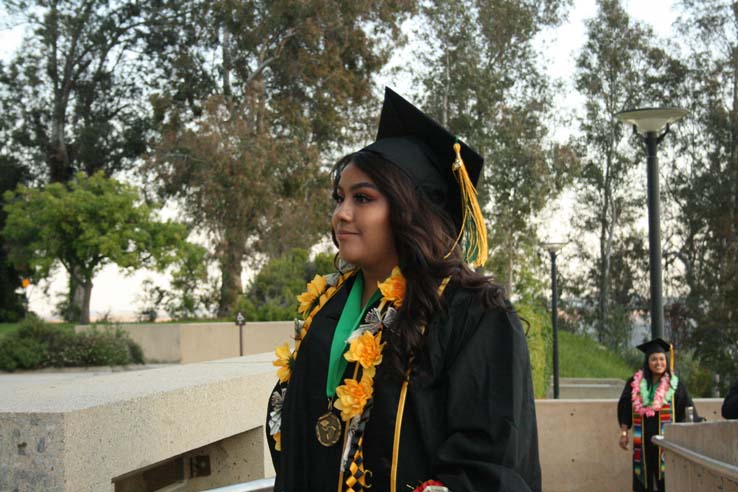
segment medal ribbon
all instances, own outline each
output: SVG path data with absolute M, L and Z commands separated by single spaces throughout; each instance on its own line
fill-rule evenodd
M 377 288 L 362 310 L 361 302 L 364 286 L 363 276 L 360 271 L 355 280 L 335 330 L 331 347 L 326 385 L 326 394 L 328 398 L 333 398 L 348 364 L 343 355 L 347 347 L 346 341 L 350 335 L 359 325 L 369 307 L 379 300 L 381 293 Z

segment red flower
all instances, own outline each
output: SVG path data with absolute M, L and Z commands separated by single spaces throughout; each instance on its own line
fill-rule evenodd
M 414 489 L 412 492 L 423 492 L 427 486 L 437 486 L 444 487 L 444 484 L 439 481 L 433 480 L 427 480 L 427 481 L 423 483 Z

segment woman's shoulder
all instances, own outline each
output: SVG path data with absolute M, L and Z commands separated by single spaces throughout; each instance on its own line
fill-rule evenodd
M 523 332 L 520 320 L 513 306 L 509 301 L 501 299 L 497 302 L 490 303 L 488 294 L 485 290 L 466 287 L 457 284 L 449 286 L 446 300 L 448 307 L 447 315 L 449 328 L 454 332 L 454 336 L 458 336 L 468 340 L 480 330 L 484 333 L 494 336 L 517 333 L 522 334 Z

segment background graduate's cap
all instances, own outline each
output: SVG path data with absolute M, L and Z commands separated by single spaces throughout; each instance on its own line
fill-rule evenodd
M 674 352 L 673 345 L 658 337 L 654 339 L 637 346 L 638 349 L 644 353 L 647 357 L 654 353 L 665 353 L 670 355 L 670 366 L 671 372 L 673 372 L 674 360 Z
M 666 353 L 670 352 L 671 344 L 667 342 L 660 338 L 656 338 L 650 341 L 649 341 L 637 346 L 637 348 L 645 354 L 650 355 L 657 352 Z
M 483 164 L 483 158 L 470 147 L 450 133 L 439 124 L 392 90 L 386 88 L 376 141 L 362 150 L 373 152 L 396 165 L 406 173 L 416 185 L 422 189 L 433 203 L 442 204 L 454 221 L 458 233 L 457 244 L 461 240 L 466 261 L 477 266 L 483 265 L 487 258 L 487 243 L 486 228 L 477 199 L 476 187 Z

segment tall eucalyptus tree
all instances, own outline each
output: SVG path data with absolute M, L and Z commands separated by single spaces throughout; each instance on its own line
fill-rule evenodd
M 506 283 L 509 291 L 523 289 L 514 276 L 524 277 L 524 271 L 514 271 L 514 265 L 525 270 L 526 258 L 538 240 L 530 220 L 568 183 L 576 166 L 576 158 L 569 147 L 551 144 L 548 124 L 552 121 L 553 86 L 541 69 L 541 59 L 534 46 L 535 37 L 544 29 L 559 24 L 569 3 L 565 0 L 530 1 L 526 0 L 433 0 L 422 3 L 421 37 L 425 47 L 420 57 L 424 68 L 416 76 L 424 90 L 426 110 L 454 132 L 475 146 L 486 158 L 485 173 L 479 186 L 480 195 L 491 211 L 492 243 L 495 249 L 490 266 Z
M 163 19 L 149 34 L 150 51 L 159 59 L 162 77 L 158 93 L 152 100 L 161 138 L 148 164 L 165 195 L 179 198 L 192 221 L 207 230 L 214 242 L 222 276 L 219 315 L 228 315 L 241 290 L 242 263 L 257 254 L 278 255 L 294 247 L 308 247 L 326 228 L 329 204 L 324 160 L 334 157 L 363 127 L 362 113 L 374 100 L 373 77 L 383 67 L 391 51 L 401 38 L 399 28 L 403 12 L 412 9 L 412 1 L 333 2 L 324 0 L 216 1 L 172 1 L 160 3 L 157 18 Z

